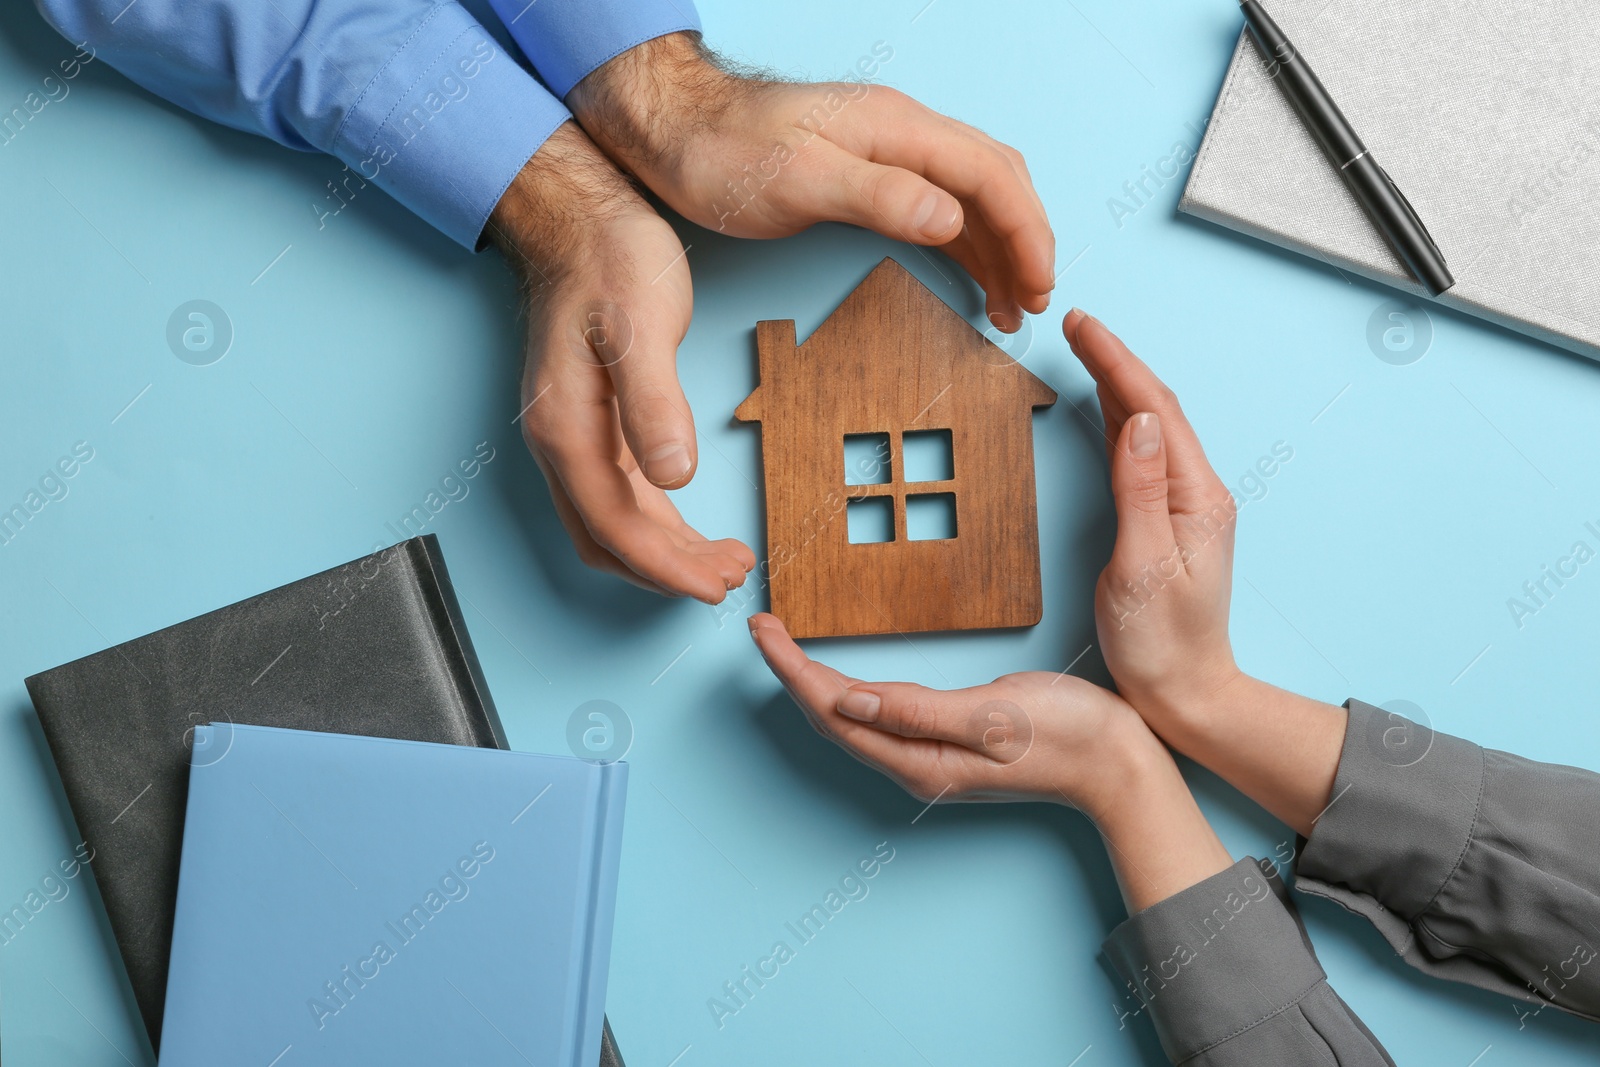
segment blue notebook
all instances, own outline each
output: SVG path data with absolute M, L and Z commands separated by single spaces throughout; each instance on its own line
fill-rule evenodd
M 163 1067 L 210 1067 L 232 1063 L 297 1067 L 356 1064 L 593 1067 L 599 1058 L 627 768 L 566 757 L 251 726 L 211 725 L 195 731 L 160 1061 Z

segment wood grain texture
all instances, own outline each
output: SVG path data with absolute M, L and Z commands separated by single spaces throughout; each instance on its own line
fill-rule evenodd
M 1055 403 L 1056 393 L 988 340 L 895 261 L 885 258 L 803 345 L 797 345 L 794 321 L 762 321 L 756 327 L 760 385 L 736 409 L 735 418 L 760 423 L 765 476 L 771 609 L 797 638 L 1026 626 L 1038 623 L 1042 610 L 1031 409 Z M 934 482 L 906 483 L 902 434 L 937 429 L 950 431 L 954 477 Z M 923 493 L 953 493 L 957 525 L 953 539 L 908 541 L 905 497 Z M 855 434 L 888 434 L 888 482 L 847 486 L 843 438 Z M 893 502 L 894 539 L 884 543 L 850 544 L 846 511 L 850 499 L 887 496 Z

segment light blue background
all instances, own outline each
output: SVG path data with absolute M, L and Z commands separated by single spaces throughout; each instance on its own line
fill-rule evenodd
M 514 746 L 563 752 L 568 713 L 588 699 L 614 700 L 632 716 L 634 765 L 609 1011 L 630 1064 L 999 1063 L 1160 1063 L 1143 1019 L 1118 1032 L 1119 993 L 1095 955 L 1121 908 L 1095 833 L 1065 809 L 923 807 L 813 735 L 759 663 L 742 626 L 764 597 L 713 608 L 652 598 L 580 568 L 513 427 L 519 354 L 513 285 L 495 256 L 469 257 L 370 188 L 319 232 L 312 207 L 340 166 L 213 127 L 166 106 L 95 63 L 1 150 L 5 361 L 0 398 L 0 505 L 10 507 L 79 439 L 96 456 L 1 554 L 0 904 L 9 909 L 70 853 L 77 839 L 21 683 L 24 676 L 365 553 L 482 440 L 497 458 L 434 522 Z M 1379 361 L 1365 336 L 1386 291 L 1175 214 L 1181 178 L 1118 227 L 1106 202 L 1182 144 L 1195 147 L 1239 29 L 1232 3 L 821 2 L 779 6 L 704 0 L 709 40 L 739 58 L 808 77 L 841 76 L 879 40 L 895 50 L 882 79 L 1023 149 L 1055 226 L 1062 274 L 1053 310 L 1033 321 L 1027 363 L 1063 394 L 1036 427 L 1046 614 L 1031 632 L 822 643 L 813 651 L 854 674 L 963 686 L 1018 668 L 1063 668 L 1090 644 L 1089 590 L 1112 538 L 1109 499 L 1088 382 L 1058 335 L 1062 313 L 1078 303 L 1108 322 L 1178 390 L 1221 476 L 1234 486 L 1280 440 L 1295 454 L 1242 511 L 1233 629 L 1242 664 L 1275 682 L 1324 699 L 1413 700 L 1443 729 L 1538 758 L 1600 767 L 1593 725 L 1600 563 L 1590 564 L 1519 630 L 1505 603 L 1600 519 L 1592 445 L 1600 366 L 1445 311 L 1432 314 L 1432 350 L 1409 367 Z M 726 240 L 684 225 L 698 308 L 679 363 L 702 433 L 700 474 L 677 500 L 700 530 L 762 545 L 757 430 L 730 421 L 754 381 L 753 322 L 792 316 L 806 336 L 880 257 L 891 253 L 976 322 L 982 302 L 950 261 L 836 226 L 770 244 Z M 1575 1064 L 1592 1059 L 1597 1031 L 1550 1010 L 1519 1024 L 1509 1001 L 1413 975 L 1362 922 L 1312 903 L 1305 916 L 1334 984 L 1402 1063 Z M 93 889 L 81 878 L 0 952 L 6 1064 L 144 1064 L 149 1061 Z M 835 920 L 719 1031 L 705 1002 L 883 841 L 896 857 Z M 0 112 L 19 104 L 71 50 L 20 3 L 0 14 Z M 174 359 L 163 336 L 172 309 L 197 297 L 222 305 L 237 331 L 230 354 L 207 368 Z M 1230 849 L 1269 854 L 1289 835 L 1205 774 L 1190 776 Z M 1074 672 L 1104 677 L 1093 651 Z

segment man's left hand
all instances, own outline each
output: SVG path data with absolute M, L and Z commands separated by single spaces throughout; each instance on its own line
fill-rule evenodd
M 605 63 L 578 84 L 566 100 L 574 115 L 605 152 L 684 217 L 710 229 L 742 237 L 780 237 L 824 221 L 852 223 L 912 244 L 941 247 L 986 290 L 989 321 L 1007 333 L 1021 327 L 1022 312 L 1044 312 L 1054 283 L 1054 237 L 1021 153 L 974 128 L 939 114 L 894 89 L 864 81 L 804 84 L 733 74 L 717 63 L 695 34 L 675 33 L 647 42 Z

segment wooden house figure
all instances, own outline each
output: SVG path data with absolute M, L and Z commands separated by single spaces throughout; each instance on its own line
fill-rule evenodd
M 771 608 L 796 638 L 1029 626 L 1042 618 L 1042 602 L 1031 409 L 1054 404 L 1056 393 L 990 341 L 892 259 L 885 258 L 801 346 L 792 320 L 757 323 L 759 386 L 736 409 L 737 420 L 760 422 L 765 475 Z M 874 511 L 882 523 L 872 540 L 856 536 Z M 923 514 L 933 514 L 932 534 L 916 529 Z

